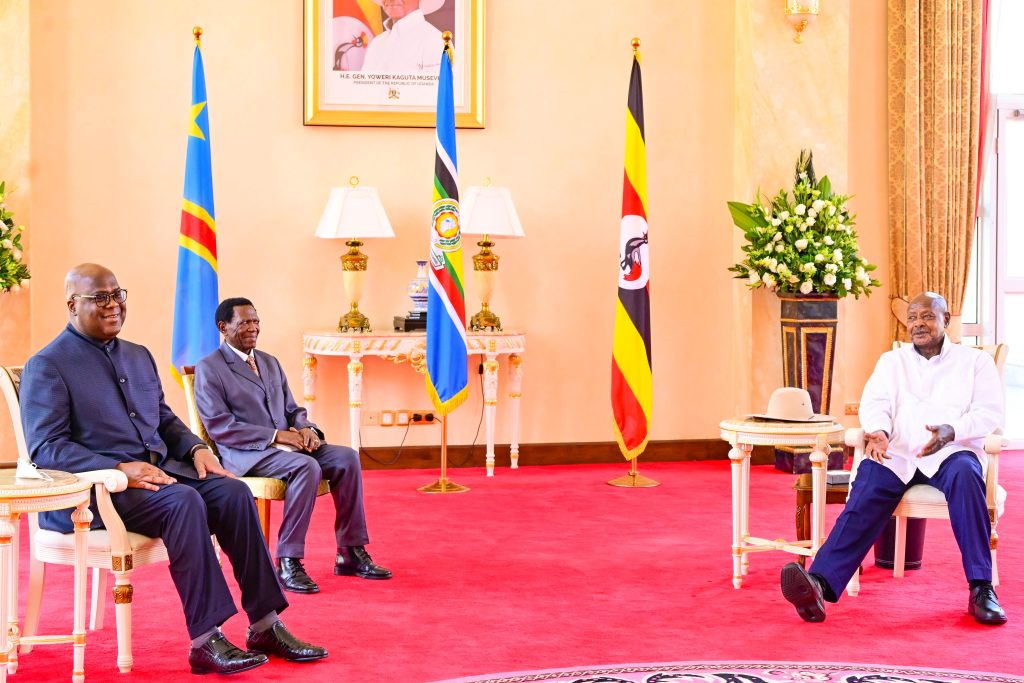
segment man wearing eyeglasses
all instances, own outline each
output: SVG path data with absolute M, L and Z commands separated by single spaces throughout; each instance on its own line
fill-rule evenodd
M 287 481 L 284 509 L 276 550 L 279 580 L 287 591 L 316 594 L 320 589 L 303 567 L 305 539 L 321 479 L 328 479 L 335 509 L 336 574 L 379 580 L 392 578 L 391 571 L 374 562 L 364 547 L 369 541 L 362 499 L 362 478 L 358 454 L 351 448 L 323 443 L 324 435 L 295 402 L 278 359 L 255 348 L 261 324 L 251 300 L 232 297 L 221 302 L 214 316 L 225 343 L 200 361 L 196 367 L 196 405 L 210 438 L 215 442 L 227 469 L 241 476 L 269 477 Z
M 294 638 L 277 617 L 288 604 L 277 582 L 249 489 L 220 465 L 216 458 L 166 405 L 153 357 L 145 347 L 117 338 L 125 320 L 127 294 L 107 267 L 85 263 L 68 272 L 65 288 L 70 323 L 56 338 L 25 364 L 20 392 L 23 422 L 32 460 L 41 467 L 73 472 L 117 468 L 127 476 L 129 488 L 110 497 L 127 530 L 162 539 L 169 555 L 171 576 L 182 602 L 192 646 L 188 658 L 192 673 L 237 673 L 266 663 L 268 653 L 292 661 L 310 661 L 328 656 L 326 650 Z M 231 644 L 218 627 L 237 612 L 209 536 L 215 533 L 233 568 L 250 624 L 245 651 Z M 41 514 L 40 526 L 65 533 L 73 530 L 68 511 Z M 97 514 L 93 526 L 101 526 Z

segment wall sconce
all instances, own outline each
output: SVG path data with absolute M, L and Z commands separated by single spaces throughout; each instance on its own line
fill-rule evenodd
M 798 43 L 802 43 L 802 33 L 807 26 L 816 19 L 819 12 L 819 0 L 785 0 L 785 14 L 787 19 L 794 27 L 796 31 L 794 42 Z

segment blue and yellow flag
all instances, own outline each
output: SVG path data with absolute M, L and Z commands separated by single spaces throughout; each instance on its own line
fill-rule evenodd
M 640 61 L 639 52 L 635 49 L 627 102 L 625 163 L 620 233 L 618 289 L 614 326 L 611 392 L 616 440 L 625 459 L 631 460 L 641 454 L 648 443 L 653 399 L 652 379 L 649 265 L 646 177 L 646 155 Z
M 218 276 L 215 217 L 211 160 L 209 119 L 204 71 L 198 35 L 194 52 L 191 109 L 179 241 L 174 320 L 171 352 L 172 374 L 181 383 L 180 371 L 183 366 L 193 365 L 219 346 L 219 336 L 215 321 L 215 313 L 218 302 Z
M 464 401 L 468 392 L 466 324 L 463 279 L 453 87 L 450 46 L 446 46 L 442 56 L 439 78 L 436 123 L 436 151 L 428 276 L 429 282 L 426 345 L 426 385 L 436 411 L 441 416 L 446 416 Z

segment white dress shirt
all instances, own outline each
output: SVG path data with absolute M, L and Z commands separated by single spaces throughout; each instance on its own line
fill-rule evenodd
M 864 389 L 859 410 L 861 424 L 866 433 L 882 430 L 889 434 L 888 460 L 882 462 L 905 483 L 910 481 L 918 468 L 928 477 L 934 476 L 942 462 L 955 451 L 968 450 L 975 453 L 985 471 L 988 459 L 983 450 L 984 438 L 1002 425 L 1004 418 L 1004 393 L 999 375 L 991 356 L 984 351 L 954 343 L 944 336 L 940 354 L 926 360 L 910 343 L 882 355 Z M 954 431 L 954 440 L 933 454 L 919 459 L 917 455 L 934 434 L 925 427 L 949 424 Z
M 444 42 L 440 31 L 426 20 L 422 10 L 415 10 L 394 23 L 390 29 L 372 39 L 368 45 L 362 67 L 363 71 L 391 73 L 421 73 L 437 75 L 439 69 Z

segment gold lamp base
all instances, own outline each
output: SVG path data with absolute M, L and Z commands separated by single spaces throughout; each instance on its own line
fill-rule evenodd
M 484 302 L 480 311 L 471 317 L 470 326 L 470 331 L 482 331 L 487 330 L 500 332 L 502 330 L 500 318 L 490 309 L 488 304 Z
M 630 472 L 630 473 L 606 482 L 610 485 L 620 487 L 632 487 L 636 488 L 647 487 L 655 487 L 661 485 L 658 481 L 637 473 Z
M 368 318 L 358 310 L 357 306 L 354 302 L 350 311 L 339 318 L 338 329 L 339 332 L 372 332 Z
M 469 487 L 458 484 L 451 481 L 446 478 L 441 478 L 433 483 L 416 488 L 418 491 L 428 493 L 460 493 L 470 491 Z

